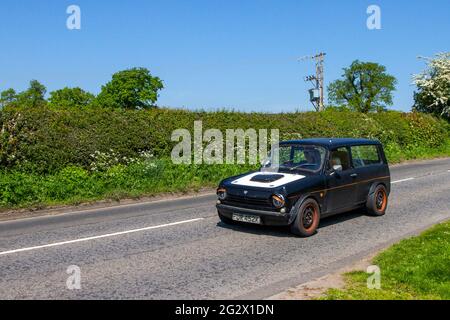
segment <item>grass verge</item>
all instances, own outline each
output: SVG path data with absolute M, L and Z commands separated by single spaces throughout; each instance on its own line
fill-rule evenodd
M 400 163 L 407 160 L 415 160 L 413 159 L 422 160 L 436 158 L 441 157 L 450 156 L 450 139 L 446 139 L 440 146 L 436 148 L 432 148 L 420 145 L 415 145 L 411 147 L 405 148 L 400 147 L 398 144 L 385 144 L 384 148 L 390 164 Z
M 367 282 L 368 274 L 364 272 L 352 272 L 344 275 L 346 283 L 344 289 L 329 289 L 321 299 L 338 300 L 407 300 L 450 299 L 450 221 L 438 225 L 418 236 L 400 242 L 380 254 L 373 260 L 373 264 L 379 266 L 381 271 L 381 289 L 367 289 Z
M 172 193 L 195 192 L 207 187 L 215 187 L 222 178 L 236 175 L 243 172 L 252 170 L 257 168 L 247 165 L 175 165 L 167 158 L 124 165 L 118 164 L 101 171 L 91 171 L 80 167 L 70 166 L 54 174 L 41 175 L 41 174 L 16 171 L 0 172 L 0 210 L 5 210 L 25 208 L 35 208 L 39 209 L 56 205 L 76 205 L 86 202 L 105 200 L 136 199 L 140 197 L 154 196 L 163 193 Z

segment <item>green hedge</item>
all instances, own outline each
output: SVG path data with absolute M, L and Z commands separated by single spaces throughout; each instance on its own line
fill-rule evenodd
M 230 112 L 226 111 L 212 112 L 192 112 L 183 110 L 159 109 L 140 111 L 105 109 L 87 109 L 57 110 L 47 108 L 7 109 L 0 111 L 0 167 L 38 173 L 53 173 L 72 165 L 88 168 L 96 151 L 105 152 L 113 152 L 123 157 L 136 157 L 140 151 L 152 151 L 157 158 L 168 157 L 174 145 L 170 140 L 172 131 L 181 128 L 193 130 L 194 120 L 203 120 L 203 129 L 214 128 L 224 130 L 230 128 L 280 129 L 282 139 L 317 137 L 365 137 L 378 139 L 385 144 L 387 149 L 397 153 L 419 148 L 437 148 L 447 141 L 450 133 L 448 123 L 428 115 L 412 113 L 389 112 L 369 115 L 344 111 L 338 111 L 274 114 Z

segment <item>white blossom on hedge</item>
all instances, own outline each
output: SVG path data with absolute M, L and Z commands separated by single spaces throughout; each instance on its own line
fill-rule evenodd
M 426 61 L 428 65 L 426 70 L 419 74 L 413 76 L 413 82 L 417 87 L 420 95 L 427 98 L 431 103 L 420 108 L 424 111 L 428 111 L 432 113 L 438 108 L 438 109 L 442 116 L 450 117 L 450 52 L 437 54 L 434 58 L 419 57 Z

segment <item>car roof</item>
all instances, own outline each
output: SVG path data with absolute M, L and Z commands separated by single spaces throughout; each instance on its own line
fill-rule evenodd
M 280 142 L 280 145 L 295 144 L 314 145 L 323 146 L 329 148 L 335 148 L 344 146 L 367 145 L 380 145 L 381 143 L 377 140 L 366 139 L 344 138 L 314 138 L 310 139 L 294 140 Z

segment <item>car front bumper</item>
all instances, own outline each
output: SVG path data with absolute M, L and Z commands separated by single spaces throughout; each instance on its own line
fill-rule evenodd
M 240 214 L 252 216 L 257 216 L 261 218 L 262 225 L 279 226 L 286 226 L 290 225 L 291 221 L 290 217 L 291 217 L 290 213 L 286 213 L 284 214 L 271 211 L 266 211 L 250 209 L 231 206 L 222 204 L 215 205 L 219 213 L 227 218 L 232 219 L 233 214 Z

